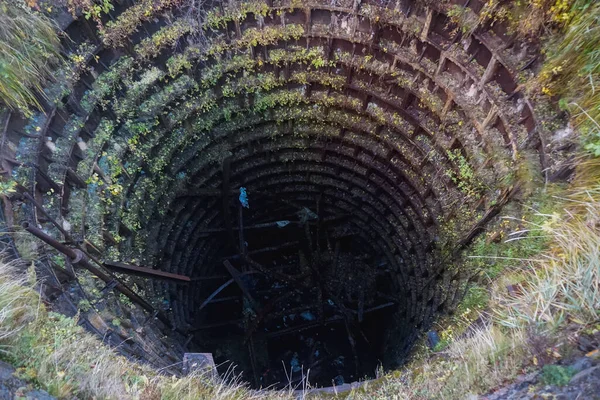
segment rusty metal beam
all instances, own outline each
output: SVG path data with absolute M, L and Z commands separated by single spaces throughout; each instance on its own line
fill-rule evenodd
M 145 300 L 130 289 L 118 279 L 112 275 L 107 274 L 98 268 L 90 264 L 84 252 L 78 249 L 72 248 L 61 243 L 36 227 L 33 226 L 27 222 L 22 225 L 24 229 L 53 247 L 70 258 L 71 262 L 86 269 L 106 283 L 117 282 L 115 289 L 139 305 L 145 310 L 151 313 L 155 312 L 155 308 Z M 158 312 L 157 317 L 167 326 L 172 327 L 171 323 L 164 313 Z
M 189 282 L 192 280 L 187 276 L 181 275 L 150 268 L 117 262 L 104 262 L 104 266 L 109 269 L 128 274 L 137 275 L 158 279 L 173 280 L 181 282 Z

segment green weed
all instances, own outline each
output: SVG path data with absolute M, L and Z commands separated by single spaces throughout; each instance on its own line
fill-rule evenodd
M 542 370 L 541 380 L 545 385 L 549 385 L 564 386 L 568 384 L 571 378 L 574 374 L 574 370 L 570 367 L 568 367 L 557 365 L 545 365 Z

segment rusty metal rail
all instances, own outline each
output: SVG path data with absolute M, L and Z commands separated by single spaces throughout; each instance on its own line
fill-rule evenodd
M 68 257 L 72 264 L 83 267 L 99 278 L 107 284 L 116 282 L 114 289 L 124 295 L 132 301 L 140 305 L 145 310 L 151 313 L 155 312 L 154 307 L 144 299 L 130 289 L 114 275 L 106 273 L 100 269 L 92 265 L 89 261 L 88 255 L 82 250 L 70 247 L 58 241 L 41 230 L 27 222 L 22 223 L 23 228 L 30 233 L 56 249 Z M 167 326 L 173 328 L 171 323 L 165 314 L 159 311 L 156 317 Z

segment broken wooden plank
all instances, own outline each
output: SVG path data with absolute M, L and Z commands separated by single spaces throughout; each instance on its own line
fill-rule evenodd
M 211 302 L 214 298 L 217 295 L 234 281 L 233 279 L 230 279 L 218 288 L 209 296 L 205 300 L 195 312 L 199 312 Z
M 233 279 L 240 288 L 245 296 L 249 301 L 254 311 L 258 311 L 258 303 L 255 301 L 250 292 L 241 278 L 242 273 L 235 268 L 228 260 L 224 260 L 223 264 L 231 275 Z

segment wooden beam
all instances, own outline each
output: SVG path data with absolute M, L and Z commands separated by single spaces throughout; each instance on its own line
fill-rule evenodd
M 223 189 L 203 188 L 197 188 L 199 189 L 194 189 L 182 194 L 177 196 L 177 198 L 188 197 L 219 197 L 223 195 Z M 238 193 L 238 190 L 230 190 L 228 195 L 234 195 Z
M 188 333 L 192 333 L 203 330 L 230 325 L 235 325 L 239 324 L 244 320 L 240 319 L 234 319 L 230 320 L 222 321 L 217 322 L 204 324 L 197 327 L 186 332 Z
M 230 199 L 229 194 L 231 192 L 230 183 L 231 156 L 224 158 L 222 165 L 222 171 L 223 181 L 221 193 L 222 201 L 223 213 L 225 225 L 225 230 L 228 234 L 234 249 L 236 246 L 234 237 L 233 232 L 232 222 L 229 203 Z
M 155 269 L 133 265 L 117 262 L 104 262 L 103 265 L 107 268 L 111 270 L 128 274 L 134 275 L 138 275 L 151 278 L 158 279 L 173 280 L 181 282 L 190 282 L 191 280 L 188 276 L 180 275 L 167 272 Z
M 250 292 L 241 278 L 242 273 L 235 268 L 228 260 L 224 260 L 223 264 L 231 275 L 233 279 L 240 288 L 245 296 L 249 301 L 254 311 L 258 311 L 258 305 L 252 296 Z

